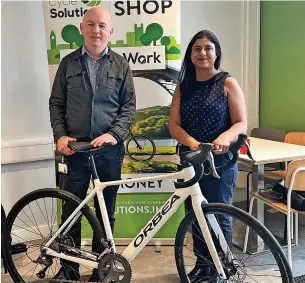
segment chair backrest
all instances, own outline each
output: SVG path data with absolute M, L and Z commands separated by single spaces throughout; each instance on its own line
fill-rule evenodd
M 284 142 L 285 138 L 285 132 L 281 130 L 273 128 L 253 128 L 250 134 L 251 137 L 260 138 L 274 141 L 283 142 Z
M 286 134 L 285 139 L 285 143 L 295 144 L 297 145 L 301 145 L 305 146 L 305 132 L 290 132 Z
M 295 170 L 301 167 L 305 167 L 305 159 L 301 159 L 303 160 L 299 160 L 293 161 L 289 163 L 285 179 L 285 185 L 287 188 L 289 187 L 292 175 Z M 299 171 L 295 176 L 293 187 L 292 189 L 298 191 L 305 191 L 305 171 Z

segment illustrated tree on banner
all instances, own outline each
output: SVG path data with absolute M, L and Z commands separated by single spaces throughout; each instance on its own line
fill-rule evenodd
M 60 50 L 69 49 L 76 49 L 83 45 L 84 41 L 83 35 L 80 32 L 78 28 L 74 25 L 69 24 L 63 27 L 61 31 L 61 35 L 62 39 L 68 44 L 57 44 L 57 38 L 55 32 L 52 30 L 50 34 L 50 40 L 51 48 L 47 50 L 48 57 L 48 61 L 49 65 L 58 65 L 60 62 Z
M 147 46 L 153 43 L 154 46 L 156 46 L 157 40 L 161 39 L 161 38 L 163 34 L 163 29 L 161 25 L 157 23 L 153 23 L 149 25 L 148 25 L 146 29 L 145 33 L 142 34 L 140 40 L 142 44 Z
M 70 44 L 70 49 L 73 49 L 73 45 L 74 43 L 79 47 L 83 45 L 84 40 L 83 35 L 82 35 L 77 27 L 73 25 L 66 25 L 62 30 L 61 34 L 63 39 L 63 40 Z

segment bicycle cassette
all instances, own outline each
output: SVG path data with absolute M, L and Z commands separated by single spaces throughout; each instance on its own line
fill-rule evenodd
M 100 260 L 99 264 L 98 269 L 99 276 L 102 283 L 129 283 L 131 280 L 132 274 L 131 267 L 128 261 L 124 257 L 119 254 L 114 253 L 116 254 L 107 254 L 103 256 Z

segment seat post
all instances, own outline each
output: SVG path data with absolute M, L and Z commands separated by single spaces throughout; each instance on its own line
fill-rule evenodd
M 93 153 L 89 153 L 89 160 L 90 166 L 92 170 L 93 181 L 94 180 L 99 178 L 99 177 L 97 173 L 96 167 L 94 159 L 94 155 Z

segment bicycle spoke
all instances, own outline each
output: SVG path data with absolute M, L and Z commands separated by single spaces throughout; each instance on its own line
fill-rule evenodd
M 48 217 L 48 213 L 46 207 L 45 198 L 43 198 L 45 207 L 47 221 L 50 231 L 50 236 L 52 232 L 52 228 L 49 224 L 49 222 L 48 219 L 49 221 Z M 52 204 L 51 205 L 52 207 Z
M 38 233 L 40 232 L 35 231 L 30 225 L 29 227 L 30 229 L 34 231 L 35 232 L 31 232 L 33 233 L 39 235 L 37 236 L 42 236 L 42 235 Z M 18 220 L 22 222 L 26 225 L 27 225 L 22 219 L 18 217 Z M 13 225 L 16 226 L 16 227 L 24 229 L 25 228 L 20 227 L 15 224 Z
M 24 267 L 29 265 L 30 264 L 34 264 L 32 261 L 18 268 L 19 269 L 24 268 Z M 23 276 L 24 276 L 24 275 L 23 274 Z
M 42 236 L 36 232 L 37 231 L 33 232 L 23 227 L 19 226 L 16 224 L 13 225 L 15 226 L 22 229 L 23 230 L 24 230 L 37 235 L 40 236 Z
M 39 229 L 37 224 L 35 220 L 36 226 L 32 221 L 22 209 L 22 211 L 24 214 L 30 221 L 34 226 L 36 228 L 37 228 L 39 234 L 43 237 L 43 236 Z M 21 218 L 17 216 L 18 220 L 19 219 Z M 30 211 L 31 209 L 29 205 Z M 33 214 L 32 215 L 33 217 Z M 34 220 L 34 217 L 33 218 Z
M 30 254 L 31 254 L 37 251 L 38 250 L 40 250 L 40 247 L 35 250 L 31 252 L 26 252 L 26 254 L 19 257 L 13 260 L 16 261 L 21 258 L 29 255 Z
M 39 231 L 38 225 L 35 219 L 34 215 L 30 206 L 30 204 L 28 204 L 29 207 L 33 218 L 36 224 L 36 226 L 39 232 L 42 236 L 43 238 L 43 235 L 40 230 Z
M 48 222 L 45 217 L 45 216 L 42 211 L 38 203 L 37 204 L 37 199 L 36 201 L 37 205 L 39 208 L 39 209 L 41 212 L 46 222 L 48 223 Z M 47 225 L 49 226 L 49 224 Z M 51 227 L 49 227 L 49 228 L 50 228 Z
M 36 270 L 37 266 L 37 264 L 31 276 L 29 281 L 27 282 L 31 282 L 31 280 Z
M 37 266 L 36 264 L 36 266 L 30 269 L 30 271 L 29 269 L 27 273 L 23 274 L 22 278 L 23 276 L 23 278 L 30 272 L 34 269 L 36 270 Z

